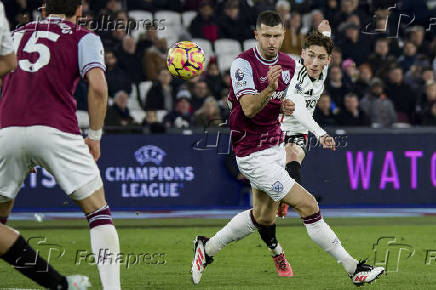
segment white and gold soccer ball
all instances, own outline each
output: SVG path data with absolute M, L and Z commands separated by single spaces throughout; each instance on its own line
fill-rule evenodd
M 200 75 L 204 68 L 205 60 L 205 56 L 204 52 L 196 43 L 189 41 L 182 41 L 175 44 L 169 48 L 167 59 L 167 65 L 168 69 L 173 76 L 187 80 L 199 75 Z

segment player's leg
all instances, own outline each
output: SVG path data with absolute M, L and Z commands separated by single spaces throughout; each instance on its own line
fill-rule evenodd
M 307 139 L 306 135 L 296 136 L 286 136 L 285 142 L 286 158 L 286 163 L 285 168 L 291 178 L 293 178 L 297 183 L 301 184 L 302 177 L 301 166 L 302 162 L 306 155 Z M 279 217 L 286 217 L 288 210 L 288 205 L 285 203 L 280 203 L 278 214 Z
M 34 281 L 45 288 L 51 289 L 62 290 L 70 289 L 69 286 L 75 286 L 75 289 L 86 289 L 91 286 L 88 277 L 84 276 L 72 276 L 66 277 L 57 272 L 54 268 L 41 257 L 35 251 L 18 232 L 4 225 L 0 225 L 0 258 L 2 259 L 22 274 Z
M 322 217 L 316 200 L 309 192 L 297 183 L 296 183 L 282 200 L 294 208 L 296 212 L 300 215 L 307 230 L 309 237 L 325 251 L 335 258 L 337 262 L 341 264 L 349 275 L 349 276 L 353 278 L 353 283 L 357 284 L 361 284 L 365 282 L 371 282 L 385 271 L 382 267 L 373 268 L 372 266 L 367 265 L 362 262 L 360 263 L 347 252 L 342 245 L 339 239 Z M 362 281 L 362 276 L 366 276 Z
M 4 224 L 6 224 L 14 204 L 14 200 L 12 199 L 5 198 L 1 196 L 0 197 L 0 224 L 6 225 Z
M 271 252 L 279 276 L 293 276 L 293 272 L 284 254 L 284 252 L 277 239 L 276 234 L 276 223 L 275 225 L 276 214 L 279 203 L 274 201 L 264 192 L 258 189 L 253 188 L 253 217 L 252 219 L 257 228 L 262 240 L 264 241 Z
M 100 172 L 81 135 L 68 134 L 52 128 L 41 126 L 34 126 L 28 136 L 37 147 L 32 153 L 34 160 L 52 174 L 59 185 L 83 210 L 89 223 L 91 246 L 93 252 L 98 258 L 97 265 L 100 275 L 100 279 L 104 289 L 120 289 L 120 267 L 119 260 L 116 259 L 120 252 L 119 240 L 117 232 L 112 222 L 112 218 L 111 213 L 104 196 L 103 183 L 100 176 Z M 101 257 L 97 256 L 101 253 L 105 254 Z

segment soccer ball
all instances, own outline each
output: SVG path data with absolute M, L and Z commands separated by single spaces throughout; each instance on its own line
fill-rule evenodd
M 199 75 L 200 75 L 204 68 L 205 58 L 204 52 L 197 44 L 190 41 L 181 41 L 171 46 L 168 52 L 167 61 L 167 65 L 168 69 L 173 76 L 181 78 L 187 80 Z

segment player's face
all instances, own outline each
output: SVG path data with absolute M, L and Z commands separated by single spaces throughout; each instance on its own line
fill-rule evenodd
M 263 57 L 267 59 L 272 59 L 276 57 L 280 48 L 281 48 L 284 37 L 284 30 L 282 25 L 280 24 L 276 26 L 269 26 L 261 24 L 260 28 L 255 31 L 255 36 L 258 43 L 258 47 Z
M 313 78 L 318 79 L 320 75 L 324 68 L 324 66 L 330 64 L 331 56 L 329 55 L 324 47 L 316 45 L 311 46 L 302 50 L 302 54 L 301 56 L 303 60 L 309 76 Z

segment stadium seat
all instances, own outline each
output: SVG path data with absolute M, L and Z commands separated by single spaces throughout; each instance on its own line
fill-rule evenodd
M 230 55 L 237 56 L 240 52 L 241 54 L 241 47 L 239 42 L 235 40 L 231 39 L 219 39 L 215 41 L 215 52 L 217 56 L 224 55 Z
M 142 123 L 142 122 L 144 119 L 146 115 L 145 111 L 141 110 L 132 110 L 134 111 L 130 111 L 130 115 L 133 117 L 134 121 L 138 123 Z
M 233 61 L 236 57 L 236 55 L 231 55 L 227 54 L 225 55 L 221 55 L 217 56 L 217 61 L 218 67 L 221 73 L 222 73 L 230 69 L 231 65 Z
M 173 11 L 161 10 L 156 12 L 155 13 L 155 19 L 160 20 L 165 20 L 164 23 L 165 27 L 170 26 L 176 26 L 180 27 L 181 23 L 182 25 L 181 18 L 181 14 Z
M 248 39 L 243 42 L 243 47 L 244 51 L 249 49 L 255 47 L 257 42 L 256 39 Z
M 144 21 L 152 21 L 153 19 L 153 15 L 151 12 L 140 10 L 131 10 L 133 11 L 129 11 L 129 16 L 139 22 L 137 29 L 131 31 L 131 36 L 137 41 L 139 37 L 142 33 L 145 33 L 144 25 Z
M 197 12 L 195 11 L 187 11 L 182 13 L 182 23 L 185 28 L 188 28 L 190 25 L 193 19 L 197 16 Z
M 76 111 L 76 114 L 78 122 L 79 128 L 84 129 L 90 128 L 89 127 L 89 115 L 87 111 Z
M 179 41 L 180 33 L 181 33 L 180 24 L 178 27 L 174 26 L 166 26 L 164 30 L 158 30 L 158 37 L 161 38 L 165 38 L 167 41 L 167 46 L 169 47 L 171 46 L 178 41 Z
M 210 57 L 214 55 L 212 44 L 206 39 L 199 38 L 195 38 L 191 40 L 200 46 L 203 50 L 205 54 L 206 64 L 207 66 Z

